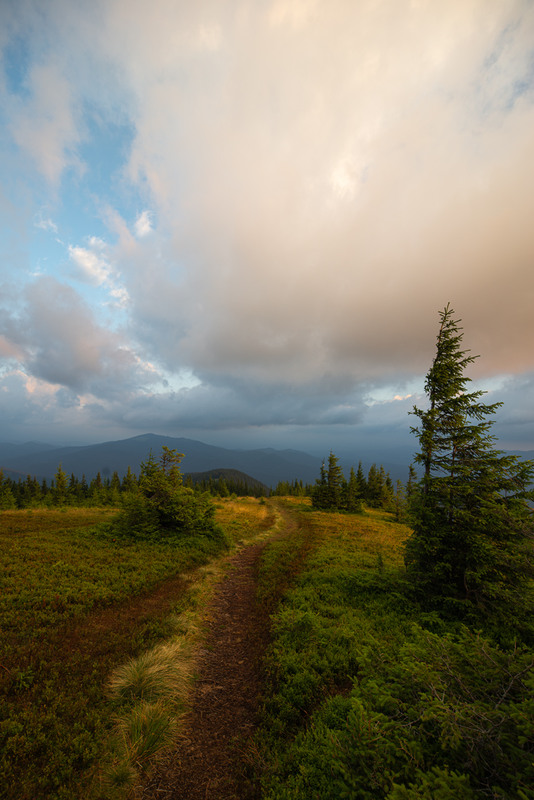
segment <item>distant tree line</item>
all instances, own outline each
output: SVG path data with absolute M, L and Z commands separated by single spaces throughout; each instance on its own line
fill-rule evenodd
M 184 485 L 199 493 L 206 492 L 216 497 L 242 496 L 249 497 L 265 497 L 270 493 L 268 488 L 257 481 L 253 480 L 250 482 L 243 478 L 233 476 L 230 469 L 220 476 L 199 477 L 192 475 L 186 475 L 184 478 Z
M 232 474 L 232 470 L 222 471 L 218 477 L 204 474 L 183 476 L 183 485 L 198 494 L 207 493 L 214 497 L 247 496 L 253 497 L 276 496 L 290 496 L 311 497 L 315 508 L 360 511 L 362 504 L 369 507 L 385 509 L 394 513 L 401 497 L 409 493 L 409 483 L 405 487 L 398 481 L 395 488 L 390 477 L 382 466 L 372 465 L 366 475 L 363 471 L 361 461 L 356 472 L 351 468 L 349 480 L 345 480 L 336 456 L 331 452 L 327 468 L 323 462 L 320 477 L 315 484 L 305 483 L 299 479 L 278 482 L 274 489 L 269 489 L 257 481 L 248 482 L 245 478 Z M 115 507 L 121 505 L 124 494 L 136 490 L 139 484 L 139 476 L 128 467 L 127 473 L 122 476 L 115 470 L 111 476 L 102 477 L 100 472 L 89 481 L 84 474 L 80 479 L 72 473 L 68 475 L 60 464 L 52 480 L 40 480 L 31 475 L 15 480 L 6 476 L 0 471 L 0 510 L 6 509 L 67 506 L 80 507 L 106 506 Z
M 314 484 L 308 484 L 300 480 L 279 482 L 271 492 L 271 496 L 311 497 L 313 507 L 319 510 L 344 511 L 359 513 L 366 507 L 384 510 L 394 514 L 397 521 L 407 521 L 411 501 L 416 491 L 417 477 L 414 467 L 410 466 L 406 484 L 398 479 L 394 485 L 389 473 L 382 465 L 372 464 L 365 475 L 361 460 L 356 471 L 351 467 L 348 480 L 344 475 L 337 456 L 331 451 L 327 464 L 323 461 L 319 477 Z
M 398 522 L 406 518 L 410 500 L 414 493 L 416 476 L 413 467 L 410 467 L 409 476 L 405 486 L 399 479 L 394 485 L 389 473 L 382 467 L 372 463 L 366 477 L 360 461 L 356 472 L 352 466 L 347 480 L 336 455 L 331 451 L 327 464 L 323 461 L 318 479 L 309 492 L 312 499 L 312 506 L 319 510 L 345 511 L 359 514 L 366 507 L 384 510 L 394 514 Z
M 68 475 L 60 464 L 52 481 L 39 480 L 34 476 L 29 475 L 24 479 L 13 480 L 0 471 L 0 510 L 66 506 L 81 507 L 107 506 L 116 507 L 120 505 L 126 493 L 137 491 L 139 484 L 139 476 L 132 472 L 130 466 L 122 478 L 115 470 L 111 476 L 102 477 L 100 472 L 88 482 L 85 475 L 79 478 L 72 473 Z M 196 481 L 191 475 L 184 476 L 183 485 L 191 489 L 198 495 L 207 493 L 214 497 L 245 496 L 262 497 L 269 493 L 268 489 L 255 481 L 250 483 L 243 479 L 233 477 L 231 475 L 205 478 Z
M 24 479 L 13 480 L 5 476 L 0 469 L 0 509 L 68 506 L 119 506 L 121 497 L 125 492 L 132 491 L 138 484 L 138 479 L 130 470 L 121 478 L 116 471 L 111 477 L 103 478 L 100 472 L 89 482 L 83 474 L 80 480 L 75 474 L 67 475 L 60 464 L 53 479 L 49 482 L 45 479 L 40 481 L 34 476 L 29 475 Z

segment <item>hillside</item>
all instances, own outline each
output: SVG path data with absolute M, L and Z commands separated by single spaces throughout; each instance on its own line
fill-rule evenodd
M 312 484 L 319 474 L 321 459 L 301 451 L 268 449 L 236 450 L 212 446 L 196 440 L 147 434 L 127 439 L 85 446 L 54 448 L 38 445 L 33 452 L 31 445 L 0 444 L 0 466 L 8 475 L 14 473 L 21 476 L 29 474 L 38 478 L 52 479 L 60 463 L 67 474 L 73 473 L 78 477 L 85 475 L 89 480 L 99 472 L 104 477 L 111 476 L 115 470 L 121 476 L 127 472 L 129 466 L 133 472 L 138 473 L 141 462 L 145 461 L 151 450 L 156 456 L 164 445 L 185 454 L 181 467 L 183 474 L 207 472 L 213 470 L 230 469 L 239 471 L 267 486 L 274 486 L 280 481 L 291 481 L 297 478 Z
M 239 470 L 221 468 L 223 469 L 215 469 L 202 472 L 188 473 L 184 476 L 184 480 L 189 477 L 194 485 L 204 482 L 224 480 L 228 486 L 237 485 L 246 486 L 250 489 L 257 489 L 267 491 L 269 487 L 249 475 Z
M 116 471 L 122 477 L 129 467 L 137 474 L 141 463 L 152 452 L 157 456 L 163 444 L 185 454 L 181 467 L 183 474 L 201 473 L 224 470 L 236 470 L 248 476 L 248 483 L 254 480 L 265 486 L 274 488 L 280 481 L 301 480 L 312 485 L 319 475 L 322 458 L 300 450 L 264 448 L 247 450 L 218 447 L 188 438 L 144 434 L 127 439 L 83 446 L 55 447 L 49 444 L 30 442 L 24 444 L 0 443 L 0 467 L 6 476 L 16 481 L 29 475 L 48 480 L 53 478 L 60 462 L 64 471 L 80 478 L 84 475 L 90 481 L 99 471 L 102 477 L 109 477 Z M 408 479 L 408 468 L 413 458 L 414 447 L 373 451 L 360 449 L 355 441 L 353 446 L 336 452 L 344 472 L 348 476 L 351 466 L 357 467 L 360 460 L 366 472 L 373 462 L 383 466 L 394 482 L 399 479 L 404 482 Z M 534 459 L 534 451 L 513 451 L 523 459 Z

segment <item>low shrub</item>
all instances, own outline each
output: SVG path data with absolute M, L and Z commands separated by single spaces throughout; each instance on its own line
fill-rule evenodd
M 534 800 L 534 654 L 526 647 L 503 648 L 489 635 L 424 614 L 403 594 L 404 576 L 400 562 L 401 544 L 407 530 L 371 513 L 369 519 L 342 515 L 306 514 L 306 520 L 314 526 L 317 546 L 274 617 L 272 642 L 266 663 L 267 683 L 256 747 L 263 755 L 259 768 L 264 800 L 340 800 L 458 800 Z

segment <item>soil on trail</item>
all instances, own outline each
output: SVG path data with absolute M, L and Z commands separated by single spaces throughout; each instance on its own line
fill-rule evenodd
M 185 720 L 183 732 L 176 750 L 143 790 L 142 797 L 147 800 L 250 800 L 258 796 L 250 774 L 250 739 L 254 730 L 258 703 L 262 682 L 262 659 L 268 642 L 269 630 L 268 611 L 256 601 L 257 567 L 264 544 L 254 544 L 248 546 L 232 557 L 229 571 L 217 588 L 208 609 L 208 631 L 197 667 L 199 677 L 194 689 L 191 709 Z

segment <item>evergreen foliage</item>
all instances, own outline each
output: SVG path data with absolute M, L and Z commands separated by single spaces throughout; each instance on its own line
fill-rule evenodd
M 67 476 L 60 463 L 55 475 L 55 483 L 53 495 L 54 495 L 54 505 L 62 505 L 66 503 L 67 498 L 68 486 Z
M 8 481 L 4 479 L 4 475 L 2 470 L 0 470 L 0 510 L 10 509 L 15 507 L 16 505 L 15 499 Z
M 286 481 L 280 481 L 271 493 L 271 496 L 292 496 L 301 497 L 310 496 L 313 488 L 307 484 L 305 485 L 302 480 L 296 479 L 292 482 Z
M 415 407 L 413 412 L 419 419 L 420 425 L 411 429 L 419 438 L 420 450 L 414 459 L 424 470 L 411 511 L 414 531 L 406 546 L 405 563 L 419 593 L 432 605 L 448 605 L 457 613 L 467 605 L 496 610 L 508 603 L 510 612 L 525 596 L 532 559 L 531 541 L 533 529 L 532 513 L 527 501 L 534 498 L 530 485 L 534 475 L 534 464 L 494 449 L 490 417 L 502 403 L 486 404 L 480 401 L 484 391 L 467 391 L 468 378 L 463 372 L 476 359 L 461 348 L 463 334 L 449 304 L 442 312 L 435 357 L 426 378 L 425 389 L 430 403 L 425 411 Z
M 269 492 L 268 488 L 263 484 L 250 476 L 235 469 L 227 468 L 223 469 L 214 469 L 203 472 L 186 474 L 184 484 L 199 493 L 208 492 L 213 496 L 226 497 L 233 495 L 239 496 L 258 497 L 266 496 Z
M 385 470 L 383 466 L 371 465 L 366 479 L 364 475 L 361 461 L 356 472 L 351 468 L 348 482 L 345 478 L 337 457 L 334 453 L 330 452 L 327 466 L 323 460 L 321 467 L 320 475 L 310 492 L 313 508 L 320 510 L 341 511 L 356 513 L 362 512 L 364 504 L 372 508 L 378 508 L 392 512 L 397 510 L 398 501 L 390 476 Z M 399 511 L 398 518 L 400 522 L 401 516 Z
M 146 461 L 141 464 L 141 470 L 137 490 L 124 494 L 122 510 L 114 524 L 118 532 L 135 537 L 172 537 L 186 533 L 199 533 L 214 537 L 220 533 L 214 522 L 215 508 L 209 495 L 196 493 L 191 488 L 184 486 L 179 468 L 179 464 L 184 455 L 163 445 L 159 462 L 151 453 Z
M 127 493 L 137 493 L 139 480 L 129 466 L 125 475 L 121 478 L 116 470 L 110 477 L 103 477 L 100 472 L 88 483 L 84 474 L 80 479 L 72 473 L 67 477 L 59 464 L 58 470 L 50 485 L 44 479 L 41 484 L 36 478 L 29 475 L 25 479 L 14 480 L 8 477 L 0 478 L 0 508 L 30 508 L 63 506 L 80 507 L 89 507 L 120 506 Z M 185 476 L 184 486 L 191 489 L 198 495 L 208 493 L 213 496 L 227 496 L 232 495 L 261 497 L 269 493 L 268 487 L 238 471 L 230 468 Z M 308 494 L 308 487 L 303 486 L 302 481 L 295 480 L 287 492 L 277 492 L 284 494 Z
M 328 464 L 328 469 L 322 461 L 320 476 L 312 492 L 312 503 L 313 507 L 321 510 L 332 509 L 340 509 L 344 507 L 346 502 L 346 490 L 347 486 L 337 456 L 331 451 L 329 455 Z

